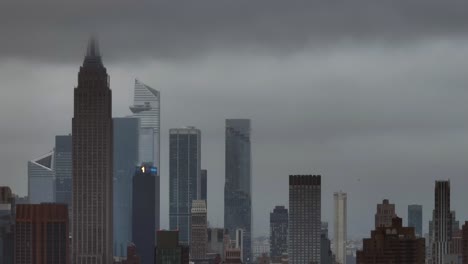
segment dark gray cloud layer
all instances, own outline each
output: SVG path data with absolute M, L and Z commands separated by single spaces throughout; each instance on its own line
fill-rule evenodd
M 27 193 L 26 161 L 52 149 L 54 135 L 70 133 L 73 89 L 88 36 L 93 32 L 99 35 L 105 64 L 110 73 L 115 116 L 128 115 L 133 78 L 137 77 L 162 92 L 162 186 L 168 186 L 167 131 L 173 127 L 195 125 L 202 130 L 203 152 L 202 163 L 209 176 L 209 220 L 214 225 L 222 225 L 222 201 L 224 178 L 224 118 L 253 118 L 253 179 L 254 231 L 256 235 L 268 233 L 268 212 L 277 204 L 287 204 L 287 174 L 323 173 L 323 220 L 332 220 L 332 193 L 341 189 L 349 193 L 350 235 L 367 235 L 373 223 L 374 205 L 384 197 L 396 202 L 398 213 L 405 217 L 407 203 L 422 203 L 425 208 L 424 218 L 428 219 L 433 205 L 433 180 L 451 178 L 453 183 L 452 203 L 461 219 L 468 219 L 468 213 L 462 210 L 466 200 L 468 141 L 468 77 L 468 3 L 460 1 L 352 1 L 348 2 L 290 1 L 214 1 L 173 1 L 149 3 L 112 2 L 96 3 L 20 2 L 0 4 L 0 126 L 0 185 L 9 184 L 19 194 Z M 162 188 L 162 223 L 167 226 L 167 188 Z

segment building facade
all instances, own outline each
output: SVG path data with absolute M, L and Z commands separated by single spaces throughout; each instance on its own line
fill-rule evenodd
M 336 259 L 336 264 L 346 264 L 346 258 L 347 228 L 347 194 L 342 192 L 335 192 L 334 195 L 334 210 L 335 214 L 334 221 L 334 251 Z
M 138 254 L 141 258 L 141 264 L 150 264 L 154 263 L 154 252 L 156 231 L 155 222 L 155 202 L 156 204 L 154 193 L 156 187 L 159 187 L 159 178 L 157 172 L 157 168 L 150 163 L 145 163 L 138 167 L 133 178 L 132 205 L 132 242 L 136 245 Z
M 275 206 L 274 210 L 270 214 L 270 258 L 276 258 L 281 257 L 283 254 L 288 252 L 288 209 L 285 208 L 285 206 Z
M 462 227 L 462 263 L 464 264 L 468 264 L 468 221 L 465 221 L 464 225 Z
M 321 176 L 317 175 L 290 175 L 289 180 L 289 235 L 288 252 L 290 264 L 321 264 Z
M 201 170 L 200 179 L 200 198 L 201 200 L 205 200 L 207 205 L 207 170 Z
M 170 219 L 170 230 L 179 230 L 180 242 L 187 245 L 190 243 L 191 211 L 192 201 L 198 199 L 199 195 L 201 164 L 201 134 L 200 130 L 193 127 L 176 129 L 170 129 L 170 142 L 169 161 L 170 201 L 169 215 Z
M 435 181 L 435 208 L 433 212 L 432 225 L 433 230 L 432 231 L 432 243 L 431 247 L 432 253 L 432 264 L 446 264 L 446 258 L 450 253 L 451 244 L 452 236 L 452 214 L 450 208 L 450 181 Z
M 16 213 L 15 236 L 15 264 L 70 264 L 69 231 L 69 223 L 67 206 L 62 204 L 28 204 L 26 205 L 17 205 Z
M 206 259 L 208 243 L 207 230 L 207 211 L 206 204 L 205 200 L 192 200 L 191 219 L 191 233 L 190 254 L 190 258 L 195 261 L 202 261 Z
M 112 108 L 112 93 L 109 87 L 109 77 L 106 69 L 103 65 L 99 51 L 97 42 L 92 38 L 89 43 L 86 55 L 78 76 L 78 85 L 74 90 L 74 116 L 72 122 L 73 211 L 72 229 L 73 259 L 73 264 L 107 264 L 113 262 L 113 131 Z
M 412 227 L 402 227 L 402 218 L 394 218 L 391 226 L 381 226 L 376 228 L 376 230 L 371 232 L 371 238 L 363 239 L 363 246 L 362 250 L 357 251 L 357 257 L 356 264 L 362 264 L 391 263 L 408 264 L 425 264 L 425 239 L 417 237 Z
M 408 208 L 408 227 L 413 227 L 415 228 L 415 232 L 417 236 L 421 237 L 423 236 L 422 225 L 423 225 L 422 220 L 423 209 L 422 205 L 409 205 Z
M 113 118 L 113 126 L 114 138 L 113 165 L 114 167 L 113 171 L 114 179 L 113 184 L 114 188 L 113 197 L 114 205 L 113 209 L 114 225 L 114 256 L 126 257 L 128 243 L 132 240 L 132 180 L 135 173 L 135 168 L 138 164 L 139 138 L 139 119 L 132 117 L 126 117 L 124 118 Z M 154 192 L 150 195 L 154 196 Z
M 0 263 L 5 264 L 13 264 L 14 256 L 14 230 L 15 214 L 14 216 L 15 208 L 15 201 L 14 197 L 10 188 L 6 186 L 0 186 Z
M 227 230 L 223 228 L 207 228 L 208 253 L 213 254 L 217 254 L 221 257 L 224 253 L 224 237 L 226 233 L 227 235 Z
M 380 227 L 387 227 L 392 225 L 392 219 L 396 217 L 397 217 L 395 210 L 395 206 L 394 204 L 390 204 L 388 199 L 384 199 L 382 203 L 377 205 L 377 211 L 375 215 L 375 228 Z
M 155 252 L 155 264 L 189 264 L 189 246 L 180 244 L 179 239 L 180 235 L 177 233 L 180 231 L 168 231 L 162 230 L 157 232 L 157 244 Z
M 55 185 L 55 203 L 65 204 L 68 206 L 69 216 L 71 218 L 72 208 L 72 135 L 59 135 L 55 137 L 54 161 Z
M 28 195 L 30 204 L 49 203 L 53 203 L 55 200 L 55 186 L 54 163 L 54 152 L 52 151 L 48 153 L 28 162 Z
M 252 257 L 251 250 L 252 245 L 251 241 L 252 227 L 252 206 L 251 195 L 252 191 L 251 146 L 250 136 L 251 132 L 251 121 L 248 119 L 226 119 L 225 150 L 225 172 L 224 209 L 224 227 L 228 229 L 232 239 L 234 239 L 233 234 L 236 229 L 241 228 L 245 231 L 245 242 L 243 246 L 243 262 L 248 263 L 252 262 Z

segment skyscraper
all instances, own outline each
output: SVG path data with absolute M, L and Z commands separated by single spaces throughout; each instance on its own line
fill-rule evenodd
M 71 217 L 72 209 L 72 135 L 60 135 L 55 137 L 55 147 L 54 156 L 55 160 L 54 164 L 55 182 L 55 202 L 68 205 L 69 217 Z
M 113 260 L 113 149 L 112 93 L 109 87 L 109 78 L 106 69 L 103 65 L 96 40 L 91 38 L 88 46 L 86 55 L 78 76 L 78 85 L 74 90 L 74 116 L 72 122 L 73 197 L 73 228 L 72 232 L 73 254 L 73 264 L 110 264 Z
M 288 236 L 288 210 L 283 206 L 275 206 L 274 210 L 270 214 L 270 256 L 272 259 L 276 258 L 280 258 L 283 254 L 288 252 L 287 240 Z
M 462 227 L 462 263 L 464 264 L 468 264 L 468 221 L 465 221 L 464 225 Z
M 208 243 L 207 242 L 207 211 L 206 204 L 205 200 L 192 200 L 191 219 L 191 232 L 190 255 L 191 259 L 195 261 L 200 260 L 202 261 L 206 259 Z
M 28 162 L 28 192 L 29 202 L 33 204 L 43 203 L 48 202 L 50 203 L 55 201 L 55 187 L 54 164 L 54 152 L 52 151 L 48 153 Z
M 375 215 L 375 228 L 383 226 L 384 227 L 388 227 L 392 225 L 392 219 L 398 216 L 396 215 L 395 210 L 395 206 L 394 204 L 390 204 L 388 199 L 384 199 L 382 203 L 383 204 L 377 204 L 377 211 Z
M 15 202 L 14 197 L 10 188 L 6 186 L 0 186 L 0 263 L 5 264 L 13 264 L 14 256 L 14 226 L 15 218 L 14 214 L 15 210 Z
M 15 238 L 15 264 L 66 264 L 70 263 L 68 211 L 67 206 L 62 204 L 28 204 L 26 205 L 18 205 L 16 211 Z
M 289 180 L 289 235 L 288 252 L 290 264 L 321 264 L 321 176 L 303 175 L 290 175 Z
M 422 232 L 422 224 L 423 226 L 422 219 L 422 205 L 409 205 L 408 208 L 408 227 L 413 227 L 415 228 L 415 232 L 417 236 L 422 237 L 423 233 Z
M 347 194 L 342 192 L 335 192 L 334 195 L 335 212 L 334 225 L 334 251 L 336 258 L 336 264 L 346 264 L 346 258 L 347 228 Z
M 159 179 L 156 166 L 155 168 L 151 163 L 145 163 L 138 167 L 133 178 L 132 207 L 132 233 L 133 241 L 137 248 L 137 252 L 141 259 L 141 264 L 150 264 L 154 263 L 154 253 L 156 230 L 154 218 L 155 218 L 155 209 L 156 197 L 153 195 L 156 187 L 159 187 Z
M 432 248 L 432 264 L 444 264 L 447 256 L 450 252 L 451 241 L 452 237 L 452 216 L 450 208 L 450 181 L 435 181 L 435 208 L 433 212 L 432 224 L 433 226 L 433 236 L 431 250 Z
M 251 127 L 251 121 L 248 119 L 226 119 L 226 126 L 225 151 L 225 174 L 224 209 L 224 226 L 228 229 L 232 240 L 235 229 L 242 228 L 245 232 L 245 241 L 243 247 L 243 262 L 248 263 L 252 261 L 251 252 L 252 215 L 251 188 L 251 143 L 250 139 Z
M 207 204 L 207 170 L 201 170 L 200 187 L 200 198 L 201 200 L 205 200 Z
M 137 80 L 135 80 L 134 89 L 134 103 L 130 108 L 134 116 L 140 119 L 139 151 L 139 164 L 151 162 L 157 169 L 159 177 L 161 171 L 160 164 L 160 92 Z M 155 206 L 155 225 L 158 230 L 160 226 L 160 191 L 159 186 L 155 186 L 155 192 L 154 194 L 156 203 Z M 159 183 L 157 178 L 157 183 Z
M 411 264 L 425 264 L 425 239 L 423 238 L 416 237 L 413 228 L 403 227 L 401 218 L 395 217 L 391 226 L 380 226 L 371 232 L 371 238 L 363 239 L 363 248 L 357 252 L 357 263 L 362 264 L 388 263 Z
M 113 122 L 114 128 L 113 130 L 114 134 L 114 158 L 113 162 L 114 188 L 113 196 L 114 204 L 113 212 L 114 222 L 114 256 L 126 257 L 128 243 L 132 240 L 132 226 L 131 222 L 132 218 L 132 179 L 135 172 L 135 168 L 138 164 L 139 138 L 139 119 L 132 117 L 125 117 L 123 118 L 114 118 Z M 154 196 L 153 192 L 151 195 Z
M 191 211 L 192 201 L 199 198 L 201 162 L 201 134 L 200 130 L 193 127 L 186 127 L 188 128 L 170 129 L 170 149 L 169 153 L 170 157 L 169 164 L 170 162 L 169 175 L 170 187 L 169 191 L 170 195 L 170 230 L 179 230 L 180 243 L 189 245 L 190 241 Z

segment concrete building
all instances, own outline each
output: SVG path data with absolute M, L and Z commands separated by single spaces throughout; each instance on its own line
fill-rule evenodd
M 413 227 L 415 228 L 415 232 L 417 236 L 421 237 L 423 236 L 422 225 L 423 225 L 422 220 L 423 214 L 422 210 L 422 205 L 409 205 L 408 208 L 408 227 Z
M 163 230 L 157 232 L 157 245 L 155 251 L 155 264 L 189 264 L 189 247 L 186 245 L 182 245 L 179 241 L 180 234 L 179 236 L 178 231 L 167 231 Z
M 28 162 L 28 195 L 30 204 L 49 203 L 53 203 L 55 200 L 55 185 L 54 162 L 54 152 L 52 151 L 48 153 Z
M 192 200 L 191 219 L 191 232 L 190 255 L 190 259 L 193 261 L 204 261 L 206 258 L 208 245 L 207 226 L 207 211 L 206 204 L 205 200 Z
M 14 258 L 14 239 L 15 205 L 15 201 L 14 197 L 10 188 L 6 186 L 0 186 L 0 263 L 5 264 L 13 264 Z
M 321 264 L 321 176 L 303 175 L 290 175 L 289 180 L 289 235 L 288 252 L 290 264 Z
M 55 137 L 54 162 L 55 190 L 55 203 L 65 204 L 68 206 L 69 216 L 71 218 L 72 210 L 72 135 L 59 135 Z
M 170 166 L 169 171 L 169 196 L 170 204 L 169 208 L 170 226 L 170 230 L 179 230 L 180 242 L 187 245 L 190 244 L 191 211 L 192 201 L 199 199 L 201 163 L 201 134 L 200 130 L 193 127 L 176 129 L 170 129 L 169 162 Z
M 72 120 L 72 147 L 73 187 L 73 212 L 72 216 L 73 264 L 107 264 L 113 262 L 113 131 L 112 108 L 112 93 L 108 73 L 102 62 L 97 42 L 92 38 L 89 43 L 86 55 L 78 76 L 78 85 L 74 90 L 74 116 Z
M 281 257 L 283 254 L 288 252 L 288 209 L 285 208 L 285 206 L 275 206 L 274 210 L 270 214 L 270 258 L 276 258 Z
M 70 264 L 70 258 L 68 212 L 67 206 L 62 204 L 29 204 L 27 205 L 17 205 L 16 212 L 15 237 L 15 264 Z
M 248 119 L 226 119 L 225 150 L 225 176 L 224 203 L 224 227 L 228 229 L 232 239 L 234 239 L 235 230 L 240 228 L 244 230 L 243 259 L 244 264 L 252 262 L 252 244 L 251 240 L 252 228 L 252 203 L 251 199 L 252 189 L 251 148 L 250 133 L 251 135 L 251 121 Z
M 139 144 L 139 119 L 132 117 L 124 118 L 113 118 L 114 128 L 113 127 L 114 136 L 113 167 L 114 182 L 113 180 L 114 196 L 113 200 L 114 236 L 114 256 L 126 257 L 127 249 L 129 241 L 133 241 L 132 238 L 132 188 L 133 184 L 132 180 L 135 173 L 135 167 L 140 164 L 138 158 Z M 153 192 L 149 195 L 155 196 Z
M 155 222 L 155 195 L 154 197 L 155 188 L 159 188 L 159 183 L 155 183 L 157 178 L 157 168 L 150 163 L 147 163 L 137 167 L 133 180 L 132 203 L 132 240 L 135 244 L 137 248 L 137 252 L 141 259 L 141 264 L 150 264 L 154 263 L 154 251 L 156 231 Z
M 139 160 L 138 164 L 147 163 L 151 163 L 158 169 L 158 180 L 159 178 L 161 169 L 160 158 L 160 104 L 161 96 L 160 92 L 145 84 L 138 80 L 135 80 L 134 87 L 134 103 L 130 108 L 134 117 L 136 117 L 140 120 L 139 139 L 139 155 Z M 156 203 L 155 206 L 155 225 L 158 230 L 160 226 L 160 195 L 159 182 L 157 179 L 154 194 Z
M 391 226 L 386 226 L 382 225 L 371 232 L 371 238 L 367 238 L 363 240 L 363 246 L 362 250 L 357 251 L 357 259 L 356 263 L 361 264 L 391 263 L 406 264 L 425 264 L 425 242 L 424 238 L 418 238 L 414 232 L 414 227 L 402 227 L 402 218 L 394 218 Z
M 432 223 L 433 227 L 432 234 L 432 243 L 431 247 L 432 253 L 432 264 L 446 264 L 446 258 L 450 253 L 452 238 L 452 221 L 453 217 L 450 208 L 450 181 L 436 181 L 435 186 L 435 208 L 433 212 Z
M 375 228 L 380 227 L 388 227 L 392 225 L 392 219 L 396 217 L 397 217 L 395 210 L 395 206 L 394 204 L 390 204 L 388 199 L 384 199 L 382 203 L 377 205 L 377 211 L 375 215 Z
M 347 228 L 347 194 L 342 192 L 335 192 L 334 195 L 334 205 L 335 211 L 334 209 L 335 214 L 334 221 L 334 251 L 336 259 L 336 264 L 346 264 L 346 256 Z

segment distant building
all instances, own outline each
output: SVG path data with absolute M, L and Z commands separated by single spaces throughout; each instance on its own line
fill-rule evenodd
M 201 165 L 201 134 L 200 130 L 193 127 L 176 129 L 170 129 L 169 171 L 169 196 L 170 204 L 169 208 L 170 226 L 170 230 L 179 230 L 180 242 L 186 245 L 190 244 L 191 211 L 192 201 L 197 200 L 199 196 L 199 192 Z
M 5 264 L 13 264 L 14 256 L 14 237 L 15 205 L 15 201 L 14 197 L 10 188 L 6 186 L 0 186 L 0 263 Z
M 17 205 L 16 212 L 15 239 L 15 264 L 70 264 L 69 234 L 68 213 L 67 206 L 62 204 L 29 204 L 27 205 Z
M 335 258 L 332 252 L 331 247 L 331 242 L 328 235 L 328 223 L 326 222 L 322 222 L 321 225 L 321 240 L 320 244 L 321 248 L 321 252 L 320 254 L 321 260 L 320 264 L 335 264 Z
M 409 205 L 408 208 L 408 227 L 413 227 L 415 228 L 415 232 L 417 236 L 421 237 L 423 236 L 422 227 L 423 223 L 422 217 L 423 211 L 422 213 L 423 208 L 422 205 Z
M 432 243 L 431 247 L 432 253 L 432 264 L 446 264 L 446 258 L 450 253 L 451 244 L 452 236 L 452 221 L 453 217 L 450 208 L 450 181 L 436 181 L 435 186 L 435 208 L 433 212 L 432 225 L 433 228 L 432 233 Z
M 394 204 L 390 204 L 388 199 L 384 199 L 382 203 L 377 205 L 377 211 L 375 215 L 375 228 L 380 227 L 388 227 L 392 225 L 392 219 L 396 217 L 397 217 L 395 210 L 395 206 Z
M 425 264 L 425 242 L 424 238 L 418 238 L 414 232 L 414 227 L 402 227 L 402 219 L 397 217 L 393 219 L 393 223 L 389 226 L 382 225 L 371 232 L 371 238 L 367 238 L 363 240 L 363 246 L 362 250 L 357 251 L 357 259 L 356 263 L 361 264 L 392 263 Z
M 255 263 L 260 264 L 270 264 L 270 256 L 269 258 L 268 254 L 264 253 L 262 255 L 257 258 L 257 262 Z
M 225 255 L 224 254 L 224 237 L 227 233 L 227 230 L 223 228 L 209 228 L 207 229 L 208 249 L 208 253 L 213 253 L 218 254 L 221 256 Z
M 207 170 L 201 170 L 200 179 L 201 185 L 200 194 L 200 198 L 201 200 L 205 200 L 207 204 Z
M 241 249 L 239 248 L 229 248 L 225 250 L 224 261 L 224 263 L 243 263 L 242 260 L 242 256 Z
M 114 261 L 114 264 L 140 264 L 141 262 L 140 256 L 137 255 L 137 249 L 135 245 L 136 244 L 130 243 L 127 247 L 127 251 L 125 255 L 127 256 L 126 258 L 118 257 L 119 259 L 118 261 Z
M 251 142 L 250 138 L 251 132 L 251 119 L 226 119 L 225 149 L 225 178 L 224 201 L 224 227 L 228 229 L 232 240 L 234 238 L 235 230 L 240 228 L 244 230 L 243 258 L 243 262 L 248 263 L 252 263 L 252 243 L 251 239 L 252 231 L 252 203 L 251 199 L 252 189 L 251 148 Z
M 346 256 L 347 228 L 347 194 L 342 192 L 335 192 L 334 195 L 335 212 L 334 225 L 334 251 L 336 259 L 336 264 L 346 264 Z
M 72 141 L 72 135 L 59 135 L 55 137 L 54 162 L 55 190 L 55 203 L 65 204 L 68 206 L 69 216 L 71 219 L 72 207 Z
M 137 252 L 141 259 L 141 264 L 150 264 L 154 263 L 154 251 L 156 231 L 155 222 L 155 195 L 154 197 L 155 188 L 160 186 L 154 182 L 156 182 L 157 175 L 157 168 L 150 163 L 146 163 L 136 168 L 135 176 L 133 177 L 132 206 L 132 240 L 135 244 L 137 248 Z
M 456 220 L 456 212 L 452 210 L 451 213 L 452 221 L 451 219 L 452 227 L 452 234 L 454 234 L 458 232 L 459 230 L 460 232 L 460 222 Z
M 270 257 L 274 258 L 277 257 L 281 257 L 283 254 L 288 252 L 288 209 L 285 208 L 285 206 L 276 206 L 270 214 Z
M 289 264 L 295 264 L 309 263 L 316 264 L 321 263 L 321 176 L 303 175 L 290 175 L 289 179 L 289 240 L 288 246 Z
M 179 241 L 179 236 L 178 231 L 157 231 L 157 245 L 155 251 L 155 264 L 189 264 L 189 247 L 186 245 L 182 245 Z
M 190 256 L 191 260 L 196 261 L 202 261 L 206 259 L 208 243 L 207 230 L 207 211 L 206 204 L 205 200 L 192 200 L 191 219 L 191 235 L 190 252 Z
M 465 221 L 465 222 L 462 228 L 462 263 L 464 264 L 468 264 L 468 221 Z
M 113 118 L 114 130 L 114 157 L 113 165 L 114 185 L 113 199 L 114 205 L 113 209 L 114 229 L 114 256 L 126 256 L 128 243 L 132 240 L 132 180 L 135 172 L 135 168 L 139 163 L 138 157 L 139 145 L 139 119 L 132 117 L 127 117 L 123 118 Z M 154 193 L 148 195 L 155 196 Z
M 30 204 L 49 203 L 53 203 L 55 200 L 55 187 L 54 164 L 54 152 L 52 151 L 48 153 L 28 162 L 28 195 Z

